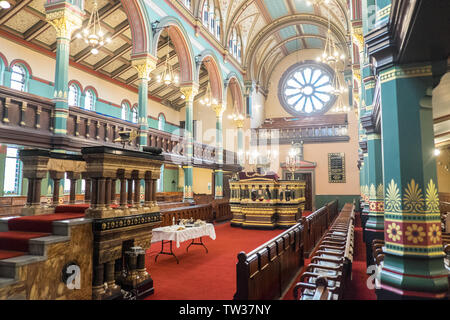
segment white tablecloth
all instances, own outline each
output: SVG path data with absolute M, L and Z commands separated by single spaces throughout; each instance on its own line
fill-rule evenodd
M 176 242 L 177 249 L 180 247 L 180 243 L 189 240 L 202 237 L 203 236 L 208 236 L 215 241 L 216 237 L 215 230 L 213 224 L 208 223 L 204 225 L 199 227 L 188 227 L 183 230 L 177 231 L 180 226 L 176 225 L 157 228 L 152 230 L 153 235 L 151 241 L 152 243 L 162 241 L 171 240 Z

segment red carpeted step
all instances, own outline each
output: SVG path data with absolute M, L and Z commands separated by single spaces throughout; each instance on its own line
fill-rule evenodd
M 82 218 L 85 216 L 84 213 L 66 213 L 59 213 L 43 215 L 33 216 L 27 216 L 16 218 L 10 219 L 8 222 L 8 227 L 10 231 L 18 231 L 39 232 L 52 233 L 53 228 L 52 225 L 53 221 Z
M 28 243 L 30 239 L 38 238 L 43 237 L 50 235 L 49 233 L 28 232 L 14 231 L 10 231 L 6 232 L 0 232 L 0 250 L 21 251 L 28 252 L 29 248 Z
M 19 256 L 25 255 L 26 253 L 27 252 L 18 251 L 0 250 L 0 260 L 7 259 Z
M 88 204 L 72 204 L 70 205 L 60 205 L 55 208 L 55 213 L 84 213 L 86 209 L 88 209 L 90 205 Z
M 306 217 L 310 215 L 311 213 L 312 215 L 312 211 L 306 210 L 305 209 L 302 213 L 302 217 Z

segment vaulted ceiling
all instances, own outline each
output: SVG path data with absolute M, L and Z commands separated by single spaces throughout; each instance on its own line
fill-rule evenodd
M 132 37 L 128 20 L 120 0 L 97 0 L 102 27 L 113 40 L 99 49 L 99 53 L 95 55 L 91 53 L 90 48 L 82 39 L 72 37 L 70 49 L 70 60 L 99 74 L 129 86 L 137 88 L 137 72 L 131 64 Z M 11 0 L 11 9 L 0 11 L 0 29 L 6 32 L 24 43 L 31 43 L 41 49 L 43 53 L 56 51 L 56 31 L 45 19 L 44 0 Z M 177 110 L 184 106 L 184 101 L 181 97 L 181 93 L 178 87 L 156 82 L 156 75 L 162 73 L 167 53 L 169 53 L 169 62 L 173 67 L 175 72 L 179 72 L 178 58 L 172 43 L 169 43 L 167 34 L 165 30 L 159 39 L 158 50 L 158 66 L 152 73 L 152 78 L 149 84 L 149 94 L 156 100 Z M 87 25 L 93 6 L 93 1 L 85 0 L 85 14 L 83 28 Z M 206 69 L 202 68 L 200 93 L 205 90 L 208 77 Z M 202 98 L 199 94 L 197 98 Z

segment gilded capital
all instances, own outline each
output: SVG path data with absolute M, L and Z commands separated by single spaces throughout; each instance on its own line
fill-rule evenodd
M 70 39 L 73 32 L 78 29 L 82 27 L 82 15 L 75 13 L 68 9 L 64 9 L 62 10 L 52 11 L 46 13 L 46 20 L 55 28 L 56 32 L 56 38 L 63 38 Z
M 213 105 L 212 107 L 216 114 L 216 117 L 221 117 L 226 109 L 226 107 L 222 104 L 215 104 L 217 105 Z
M 132 60 L 132 66 L 137 70 L 138 74 L 138 79 L 150 80 L 150 73 L 156 68 L 157 60 L 152 57 L 147 57 L 135 59 Z
M 238 129 L 239 128 L 243 128 L 244 124 L 244 119 L 234 119 L 234 122 Z
M 358 46 L 360 51 L 363 51 L 364 49 L 364 39 L 363 34 L 362 27 L 356 27 L 352 28 L 352 36 L 353 40 Z
M 198 85 L 194 84 L 190 86 L 184 86 L 180 88 L 181 93 L 182 92 L 185 97 L 185 101 L 192 101 L 194 98 L 198 93 Z

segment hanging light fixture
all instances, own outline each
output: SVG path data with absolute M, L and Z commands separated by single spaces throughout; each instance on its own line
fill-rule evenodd
M 94 0 L 93 9 L 90 16 L 88 24 L 82 31 L 76 34 L 76 38 L 83 39 L 86 44 L 88 44 L 91 48 L 91 53 L 95 55 L 100 51 L 98 49 L 107 43 L 111 43 L 111 38 L 106 36 L 101 27 L 99 15 L 97 2 Z
M 228 117 L 230 120 L 237 121 L 243 120 L 245 119 L 244 115 L 242 115 L 239 111 L 237 106 L 237 102 L 235 102 L 234 105 L 234 109 L 232 114 L 230 115 L 228 115 Z
M 341 94 L 337 96 L 337 100 L 335 105 L 333 109 L 334 112 L 339 112 L 337 113 L 345 112 L 343 113 L 348 112 L 351 110 L 350 106 L 344 103 L 343 99 L 343 95 Z
M 178 75 L 174 73 L 173 68 L 169 61 L 170 59 L 170 51 L 169 49 L 166 55 L 166 58 L 163 72 L 157 76 L 157 82 L 160 83 L 162 82 L 167 85 L 175 84 L 179 84 L 179 79 Z M 170 37 L 168 37 L 168 47 L 170 50 Z
M 210 107 L 217 104 L 217 100 L 214 98 L 213 98 L 210 85 L 210 82 L 208 81 L 206 93 L 205 94 L 200 101 L 201 104 L 206 106 Z
M 1 1 L 0 2 L 0 8 L 3 9 L 8 9 L 12 6 L 11 5 L 8 1 L 3 0 Z
M 312 6 L 313 4 L 317 4 L 317 5 L 322 3 L 327 4 L 328 4 L 332 1 L 330 0 L 306 0 L 306 4 L 309 6 Z

